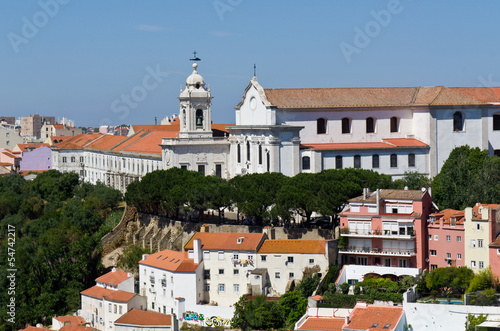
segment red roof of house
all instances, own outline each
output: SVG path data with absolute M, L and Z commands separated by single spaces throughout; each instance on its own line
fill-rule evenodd
M 201 245 L 204 250 L 225 250 L 234 251 L 239 250 L 252 251 L 256 251 L 258 247 L 265 235 L 262 233 L 219 233 L 201 232 L 197 232 L 186 244 L 184 247 L 185 250 L 193 249 L 193 239 L 201 239 Z
M 116 320 L 114 324 L 138 325 L 147 326 L 169 326 L 172 324 L 172 320 L 171 315 L 162 314 L 157 312 L 138 310 L 140 309 L 133 309 L 128 312 Z
M 136 295 L 135 293 L 127 292 L 119 290 L 113 290 L 105 288 L 98 286 L 94 286 L 81 292 L 81 294 L 92 297 L 100 299 L 104 298 L 104 299 L 112 301 L 124 302 L 128 302 L 130 299 Z
M 115 269 L 116 270 L 107 273 L 101 276 L 96 279 L 96 282 L 100 282 L 108 284 L 117 286 L 117 285 L 130 278 L 133 277 L 133 276 L 124 271 Z
M 17 144 L 17 146 L 20 150 L 20 151 L 24 152 L 28 149 L 36 149 L 42 147 L 50 147 L 50 145 L 46 143 L 28 143 L 24 144 Z
M 115 147 L 113 150 L 125 151 L 126 152 L 139 153 L 154 154 L 161 155 L 162 149 L 160 145 L 163 137 L 170 137 L 170 133 L 174 134 L 174 138 L 177 132 L 154 131 L 152 132 L 147 131 L 143 132 L 136 133 L 137 137 L 132 136 L 133 139 L 130 139 Z
M 18 330 L 21 331 L 46 331 L 49 329 L 45 328 L 42 328 L 30 326 L 29 326 L 24 329 Z
M 83 324 L 85 323 L 84 319 L 80 316 L 60 316 L 58 317 L 54 317 L 56 320 L 62 323 L 68 322 L 73 325 L 78 325 Z
M 74 325 L 68 325 L 63 327 L 58 331 L 91 331 L 94 329 L 91 327 L 80 326 Z
M 199 265 L 194 263 L 194 260 L 187 257 L 188 253 L 186 252 L 180 252 L 169 250 L 164 250 L 156 253 L 151 254 L 143 260 L 139 261 L 139 264 L 155 267 L 160 269 L 178 272 L 195 272 Z
M 53 124 L 52 126 L 56 129 L 64 129 L 64 125 L 62 124 Z
M 353 150 L 376 149 L 385 149 L 408 148 L 429 148 L 428 145 L 416 139 L 404 138 L 393 138 L 389 139 L 384 139 L 380 142 L 363 142 L 341 143 L 328 143 L 306 144 L 301 144 L 301 149 L 326 150 Z
M 350 322 L 344 327 L 348 329 L 363 330 L 380 330 L 387 326 L 384 330 L 388 330 L 389 331 L 394 330 L 398 323 L 404 312 L 402 307 L 378 306 L 366 306 L 356 305 L 350 316 Z M 375 324 L 377 324 L 375 327 L 371 327 Z
M 288 253 L 311 254 L 325 254 L 326 249 L 325 246 L 326 240 L 314 240 L 292 239 L 285 239 L 283 240 L 265 240 L 260 249 L 259 248 L 259 253 Z
M 309 330 L 342 331 L 342 328 L 345 322 L 345 318 L 323 317 L 308 317 L 304 323 L 297 329 L 302 330 Z
M 391 107 L 432 106 L 477 105 L 499 102 L 500 93 L 497 88 L 482 87 L 476 88 L 450 88 L 443 86 L 432 86 L 430 87 L 393 87 L 371 88 L 311 88 L 267 89 L 263 90 L 269 102 L 278 109 L 317 109 L 340 108 L 358 108 Z
M 456 224 L 463 224 L 464 222 L 464 217 L 465 211 L 461 210 L 446 209 L 429 215 L 431 217 L 435 217 L 436 221 L 436 223 L 443 222 L 443 224 L 450 224 L 450 218 L 454 216 L 456 220 Z

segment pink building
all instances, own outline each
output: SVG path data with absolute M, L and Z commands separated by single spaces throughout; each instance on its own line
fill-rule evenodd
M 500 278 L 500 234 L 489 246 L 489 262 L 492 272 Z
M 431 270 L 441 267 L 453 266 L 458 267 L 465 265 L 464 244 L 465 240 L 464 229 L 464 211 L 460 211 L 451 209 L 447 209 L 442 211 L 430 214 L 427 226 L 428 232 L 429 250 L 428 254 L 429 264 Z
M 427 191 L 413 190 L 378 190 L 370 194 L 366 188 L 363 195 L 349 200 L 349 206 L 340 214 L 341 236 L 348 238 L 348 243 L 345 247 L 338 249 L 342 264 L 370 265 L 375 266 L 394 267 L 427 268 L 427 230 L 426 221 L 432 207 L 432 199 Z

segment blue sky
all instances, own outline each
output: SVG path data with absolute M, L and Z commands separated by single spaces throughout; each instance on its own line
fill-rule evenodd
M 415 0 L 363 1 L 284 1 L 217 0 L 181 1 L 157 0 L 43 0 L 37 1 L 1 0 L 0 8 L 0 116 L 26 116 L 32 113 L 73 118 L 78 126 L 97 126 L 101 124 L 153 124 L 155 116 L 159 119 L 178 112 L 178 96 L 180 87 L 192 70 L 189 59 L 195 49 L 201 59 L 198 70 L 211 87 L 213 97 L 212 116 L 214 123 L 234 123 L 234 109 L 253 74 L 253 64 L 256 63 L 259 83 L 265 88 L 314 87 L 429 86 L 500 86 L 500 36 L 500 1 L 422 1 Z M 127 103 L 121 97 L 133 93 L 137 98 Z M 150 71 L 160 71 L 155 81 Z

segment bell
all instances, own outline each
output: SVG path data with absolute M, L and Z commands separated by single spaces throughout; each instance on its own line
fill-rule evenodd
M 196 125 L 198 126 L 202 126 L 202 117 L 197 117 L 196 121 Z

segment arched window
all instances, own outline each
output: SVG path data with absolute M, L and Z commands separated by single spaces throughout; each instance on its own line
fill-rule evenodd
M 262 165 L 262 145 L 259 144 L 258 150 L 259 158 L 259 165 Z
M 411 167 L 415 167 L 415 154 L 411 153 L 408 156 L 408 166 Z
M 458 111 L 456 111 L 453 115 L 453 131 L 458 132 L 463 131 L 463 126 L 464 128 L 463 121 L 463 116 L 462 112 Z
M 493 130 L 496 131 L 500 130 L 500 114 L 493 114 Z
M 203 110 L 201 109 L 197 109 L 196 112 L 196 127 L 198 128 L 202 128 L 203 126 Z
M 396 117 L 391 117 L 390 120 L 390 132 L 399 132 L 399 119 Z
M 379 168 L 379 156 L 378 154 L 374 154 L 372 157 L 372 168 L 376 169 Z
M 267 171 L 268 172 L 270 172 L 270 154 L 269 150 L 266 154 Z
M 361 168 L 361 159 L 360 155 L 355 155 L 354 158 L 354 168 L 359 169 L 357 168 Z
M 183 119 L 183 126 L 185 129 L 186 125 L 186 111 L 184 108 L 182 113 Z
M 390 157 L 390 164 L 391 168 L 396 168 L 398 167 L 398 163 L 397 156 L 396 154 L 391 154 Z
M 237 144 L 237 163 L 241 163 L 241 145 L 239 144 Z
M 368 117 L 366 120 L 366 133 L 374 133 L 375 131 L 375 119 L 372 117 Z
M 317 118 L 317 134 L 326 134 L 327 120 L 323 118 L 319 118 L 318 120 Z
M 342 134 L 346 134 L 351 133 L 351 119 L 346 117 L 347 118 L 342 118 Z
M 337 169 L 342 169 L 343 165 L 342 158 L 342 156 L 336 156 L 335 160 L 336 168 Z
M 248 140 L 246 145 L 247 149 L 247 161 L 250 162 L 250 158 L 251 152 L 250 147 L 250 143 Z
M 302 157 L 302 170 L 310 170 L 310 158 L 309 156 L 306 156 Z

